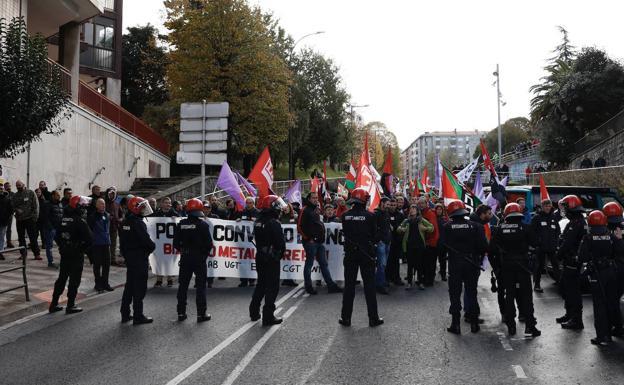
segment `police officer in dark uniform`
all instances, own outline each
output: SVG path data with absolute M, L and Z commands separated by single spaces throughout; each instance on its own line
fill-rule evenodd
M 379 241 L 375 216 L 366 209 L 366 205 L 370 197 L 368 192 L 362 188 L 356 188 L 351 193 L 352 208 L 341 215 L 341 221 L 343 225 L 344 245 L 345 256 L 343 261 L 345 285 L 343 296 L 340 324 L 347 327 L 351 326 L 351 320 L 358 269 L 360 269 L 362 278 L 367 306 L 370 327 L 375 327 L 384 323 L 383 319 L 379 317 L 378 313 L 375 288 L 375 272 L 376 262 L 374 257 L 376 248 L 375 243 Z
M 581 284 L 580 267 L 577 254 L 580 243 L 587 231 L 587 225 L 582 213 L 584 209 L 580 198 L 574 195 L 569 195 L 562 198 L 561 202 L 565 217 L 569 219 L 569 223 L 566 226 L 561 236 L 560 246 L 557 253 L 557 259 L 563 261 L 563 269 L 560 283 L 566 311 L 565 315 L 556 319 L 556 322 L 561 324 L 562 328 L 566 329 L 579 330 L 584 328 L 582 317 L 582 305 Z
M 495 228 L 492 237 L 492 258 L 499 267 L 503 277 L 505 293 L 505 321 L 507 325 L 509 335 L 516 335 L 516 324 L 515 320 L 516 312 L 515 300 L 519 299 L 519 307 L 522 311 L 526 321 L 525 335 L 530 335 L 534 337 L 541 335 L 540 331 L 535 327 L 536 323 L 533 306 L 531 276 L 532 272 L 529 268 L 529 246 L 536 243 L 533 231 L 523 223 L 524 215 L 522 207 L 516 203 L 508 203 L 504 210 L 504 222 Z
M 207 268 L 206 260 L 213 246 L 209 224 L 202 219 L 204 206 L 201 200 L 195 198 L 189 200 L 186 205 L 187 218 L 181 220 L 177 225 L 174 232 L 173 246 L 181 253 L 179 268 L 179 286 L 177 294 L 178 303 L 177 307 L 178 321 L 183 321 L 187 319 L 186 306 L 188 288 L 192 275 L 195 274 L 196 280 L 196 294 L 197 322 L 202 322 L 210 320 L 211 316 L 207 314 L 206 295 Z
M 249 308 L 251 321 L 256 321 L 260 319 L 260 305 L 264 297 L 264 305 L 262 311 L 262 325 L 267 326 L 280 324 L 283 319 L 274 317 L 275 301 L 279 291 L 281 259 L 286 247 L 282 227 L 279 221 L 280 214 L 288 207 L 281 197 L 269 195 L 262 198 L 260 204 L 261 212 L 259 217 L 254 224 L 254 236 L 256 247 L 256 267 L 258 278 Z
M 541 208 L 537 214 L 531 219 L 531 228 L 535 235 L 537 243 L 536 253 L 537 255 L 534 268 L 534 291 L 540 293 L 544 292 L 541 286 L 541 278 L 547 259 L 551 263 L 553 270 L 553 274 L 557 283 L 560 279 L 561 271 L 560 266 L 560 262 L 555 258 L 557 249 L 558 240 L 561 233 L 560 226 L 554 215 L 552 201 L 546 199 L 541 202 Z
M 80 283 L 84 264 L 84 254 L 91 247 L 92 241 L 92 235 L 86 220 L 86 210 L 91 202 L 90 198 L 82 196 L 73 196 L 69 201 L 68 205 L 64 210 L 60 225 L 55 236 L 55 240 L 59 248 L 61 258 L 59 276 L 55 283 L 52 299 L 49 308 L 50 313 L 56 312 L 63 309 L 58 303 L 60 297 L 63 292 L 69 277 L 69 283 L 67 295 L 68 299 L 67 303 L 66 314 L 78 313 L 83 310 L 75 305 L 75 300 Z
M 616 232 L 617 235 L 611 234 L 607 226 L 607 217 L 602 211 L 594 210 L 588 215 L 589 233 L 584 236 L 579 249 L 579 261 L 586 264 L 584 272 L 589 274 L 593 300 L 594 324 L 597 337 L 590 340 L 592 344 L 604 346 L 610 343 L 613 332 L 622 336 L 622 322 L 616 260 L 620 260 L 624 255 L 624 244 L 621 231 Z
M 611 234 L 619 236 L 622 234 L 624 227 L 624 209 L 616 202 L 609 202 L 603 206 L 602 212 L 607 216 L 608 225 L 607 226 Z M 624 293 L 624 260 L 620 259 L 616 259 L 617 274 L 619 283 L 618 292 L 618 296 L 621 298 Z M 619 333 L 612 333 L 612 335 L 620 337 Z M 624 331 L 619 331 L 623 334 L 624 334 Z
M 442 227 L 441 238 L 443 251 L 448 253 L 449 280 L 448 278 L 450 305 L 449 312 L 452 316 L 452 325 L 446 330 L 455 334 L 461 334 L 460 326 L 462 285 L 467 293 L 466 300 L 470 303 L 463 303 L 466 309 L 476 310 L 477 292 L 477 283 L 478 275 L 476 271 L 480 269 L 480 256 L 486 251 L 488 246 L 483 227 L 467 219 L 468 212 L 463 201 L 453 200 L 448 205 L 446 209 L 451 220 Z M 480 330 L 477 314 L 466 314 L 471 323 L 471 332 L 475 333 Z
M 127 202 L 128 212 L 120 227 L 119 233 L 121 253 L 125 260 L 127 268 L 126 282 L 123 293 L 120 310 L 123 324 L 133 319 L 133 325 L 152 323 L 153 319 L 143 314 L 143 302 L 147 289 L 149 255 L 155 250 L 155 244 L 150 238 L 143 218 L 152 214 L 153 210 L 146 199 L 139 197 L 133 197 Z M 133 317 L 130 313 L 130 304 L 133 304 Z

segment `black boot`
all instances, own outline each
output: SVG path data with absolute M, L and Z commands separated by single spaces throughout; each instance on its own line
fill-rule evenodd
M 211 315 L 209 314 L 204 313 L 202 314 L 197 316 L 197 321 L 198 323 L 205 322 L 211 320 Z
M 530 326 L 526 325 L 524 334 L 527 336 L 537 337 L 541 335 L 541 331 L 536 328 L 535 325 Z
M 261 315 L 258 313 L 252 313 L 254 314 L 250 314 L 250 318 L 252 322 L 253 322 L 257 321 L 261 319 Z
M 282 318 L 277 318 L 273 316 L 274 317 L 268 318 L 263 318 L 262 323 L 263 326 L 270 326 L 280 324 L 284 321 L 283 320 Z
M 133 316 L 129 314 L 122 314 L 121 324 L 122 323 L 126 323 L 132 320 L 133 320 Z
M 343 291 L 344 290 L 337 285 L 335 284 L 328 289 L 328 293 L 342 293 Z
M 68 306 L 66 309 L 66 314 L 73 314 L 77 313 L 82 312 L 83 309 L 74 305 L 70 306 L 68 304 Z
M 187 314 L 185 313 L 179 313 L 178 316 L 178 321 L 181 322 L 186 320 L 187 318 Z
M 54 313 L 63 310 L 63 307 L 56 304 L 52 304 L 51 302 L 49 309 L 49 313 Z
M 478 319 L 471 322 L 471 333 L 476 333 L 480 331 L 480 327 L 479 324 Z
M 448 328 L 447 329 L 448 332 L 459 335 L 461 334 L 460 323 L 460 317 L 459 315 L 455 316 L 455 314 L 452 318 L 452 323 L 450 327 Z
M 153 320 L 152 318 L 142 315 L 140 316 L 135 316 L 135 318 L 133 320 L 133 325 L 135 325 L 148 324 L 153 322 Z
M 383 318 L 379 317 L 375 318 L 373 318 L 369 319 L 369 326 L 372 327 L 380 326 L 380 325 L 384 324 L 384 322 Z
M 591 339 L 591 343 L 595 345 L 602 346 L 607 346 L 613 341 L 609 338 L 601 338 L 597 337 Z
M 614 327 L 611 332 L 611 334 L 612 336 L 620 338 L 624 336 L 624 328 L 620 327 Z
M 570 319 L 568 322 L 560 324 L 563 329 L 572 330 L 580 330 L 584 329 L 584 325 L 582 321 L 577 319 Z
M 566 313 L 564 316 L 556 318 L 556 323 L 562 324 L 568 322 L 570 320 L 570 316 Z
M 508 333 L 511 337 L 512 336 L 516 335 L 516 325 L 515 321 L 511 320 L 513 321 L 511 321 L 507 323 Z
M 340 317 L 338 323 L 339 321 L 339 324 L 346 327 L 350 327 L 351 325 L 351 320 L 346 318 L 344 318 Z

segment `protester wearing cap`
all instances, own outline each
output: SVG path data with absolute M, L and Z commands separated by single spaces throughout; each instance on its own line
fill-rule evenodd
M 127 204 L 128 211 L 121 225 L 119 233 L 121 254 L 125 260 L 127 268 L 126 282 L 123 293 L 120 312 L 122 317 L 122 324 L 132 320 L 134 325 L 152 323 L 153 319 L 144 315 L 143 310 L 143 302 L 147 289 L 149 262 L 149 255 L 155 250 L 155 245 L 148 234 L 146 225 L 143 219 L 153 213 L 151 208 L 146 199 L 139 197 L 132 197 Z M 131 315 L 130 308 L 131 303 L 133 307 L 133 315 Z
M 178 321 L 183 321 L 187 318 L 186 309 L 187 292 L 191 278 L 195 273 L 196 281 L 196 294 L 197 322 L 202 322 L 210 320 L 211 316 L 207 314 L 206 295 L 207 266 L 206 261 L 213 244 L 209 224 L 204 221 L 203 204 L 199 199 L 193 198 L 186 203 L 187 218 L 181 220 L 177 225 L 174 232 L 173 246 L 180 251 L 180 257 L 179 286 L 177 296 L 177 307 Z

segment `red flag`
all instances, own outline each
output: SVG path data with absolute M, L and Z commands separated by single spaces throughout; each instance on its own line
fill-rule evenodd
M 420 187 L 419 189 L 420 184 L 417 179 L 416 177 L 412 183 L 413 185 L 412 196 L 415 197 L 419 197 L 420 195 Z
M 316 176 L 311 180 L 310 192 L 314 192 L 318 193 L 320 184 L 320 182 Z
M 427 187 L 430 185 L 430 181 L 428 176 L 428 172 L 427 168 L 425 168 L 422 175 L 421 182 L 423 189 L 424 193 L 428 192 L 429 188 Z
M 392 149 L 393 148 L 389 147 L 382 173 L 386 173 L 390 175 L 393 175 L 393 164 Z
M 365 139 L 364 148 L 361 155 L 357 173 L 356 188 L 361 187 L 368 191 L 371 197 L 371 202 L 369 206 L 369 211 L 374 211 L 379 204 L 381 199 L 379 190 L 378 190 L 376 181 L 369 167 L 368 143 L 366 135 Z
M 493 164 L 485 146 L 483 139 L 481 139 L 480 142 L 481 149 L 484 163 L 485 167 L 490 171 L 490 173 L 496 177 L 497 175 Z
M 549 200 L 550 200 L 549 194 L 547 190 L 543 176 L 544 175 L 540 175 L 540 201 Z
M 258 189 L 259 197 L 268 196 L 273 182 L 273 168 L 268 147 L 267 145 L 261 154 L 248 177 L 248 179 L 254 183 Z

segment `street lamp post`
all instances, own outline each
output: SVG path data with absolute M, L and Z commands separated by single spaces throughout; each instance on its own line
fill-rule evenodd
M 293 180 L 295 179 L 295 169 L 293 159 L 293 145 L 292 130 L 292 126 L 289 126 L 288 135 L 288 165 L 289 163 L 288 172 L 288 179 Z M 290 58 L 292 64 L 292 56 L 296 46 L 300 42 L 304 39 L 308 37 L 325 33 L 324 31 L 318 31 L 311 33 L 307 34 L 298 39 L 293 45 L 290 51 L 290 55 L 289 60 Z
M 502 143 L 501 120 L 501 114 L 500 109 L 501 111 L 500 84 L 499 66 L 497 63 L 496 67 L 496 71 L 492 74 L 496 77 L 497 95 L 497 101 L 498 123 L 497 129 L 498 137 L 498 162 L 500 166 L 502 163 Z
M 354 109 L 357 108 L 365 108 L 369 107 L 369 104 L 364 104 L 366 105 L 349 105 L 350 109 L 350 113 L 351 127 L 352 132 L 356 131 L 355 130 L 354 113 Z M 352 151 L 351 156 L 353 159 L 353 153 Z

